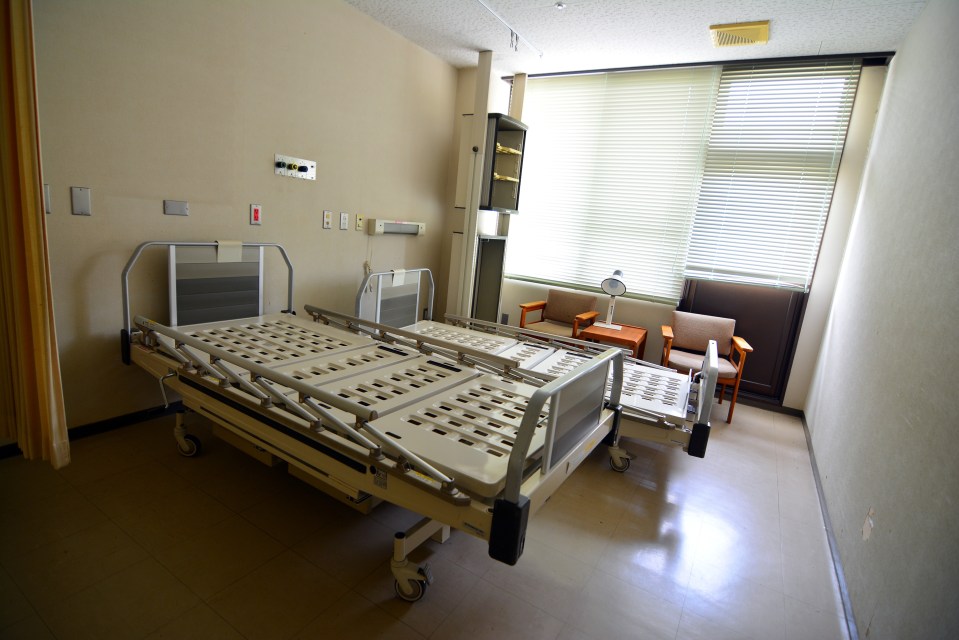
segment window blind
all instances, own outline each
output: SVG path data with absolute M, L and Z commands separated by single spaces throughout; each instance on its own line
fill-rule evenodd
M 685 272 L 690 277 L 777 286 L 807 291 L 812 279 L 859 78 L 860 60 L 852 59 L 789 64 L 775 63 L 725 66 L 721 75 Z
M 525 98 L 523 120 L 528 126 L 520 215 L 512 216 L 505 272 L 508 277 L 596 290 L 601 281 L 615 269 L 624 270 L 629 294 L 675 303 L 681 294 L 687 251 L 702 171 L 712 107 L 719 80 L 718 66 L 529 79 Z

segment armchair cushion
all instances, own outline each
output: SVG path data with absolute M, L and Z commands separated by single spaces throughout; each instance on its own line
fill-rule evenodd
M 684 349 L 701 352 L 705 352 L 710 339 L 716 339 L 718 355 L 724 358 L 729 355 L 735 327 L 735 320 L 726 318 L 674 311 L 672 329 L 675 336 L 672 344 L 673 348 Z M 722 366 L 720 364 L 720 377 L 723 377 Z
M 547 303 L 543 312 L 543 319 L 572 325 L 578 314 L 595 309 L 597 297 L 593 295 L 557 290 L 550 290 L 548 294 Z
M 673 368 L 683 373 L 690 371 L 699 371 L 703 361 L 703 355 L 679 350 L 670 350 L 669 359 L 666 366 Z M 718 358 L 718 378 L 735 378 L 738 372 L 735 366 L 726 358 Z
M 562 337 L 571 337 L 571 327 L 569 324 L 553 322 L 549 320 L 537 321 L 539 322 L 527 323 L 527 327 L 536 331 Z

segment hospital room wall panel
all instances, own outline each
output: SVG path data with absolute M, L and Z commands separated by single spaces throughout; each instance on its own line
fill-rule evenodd
M 827 509 L 836 538 L 860 638 L 943 638 L 959 636 L 959 610 L 955 605 L 959 584 L 959 512 L 956 508 L 959 445 L 955 437 L 959 402 L 950 365 L 959 359 L 957 276 L 959 269 L 957 206 L 959 199 L 959 132 L 956 127 L 959 90 L 959 49 L 954 30 L 959 21 L 959 2 L 932 0 L 912 27 L 890 68 L 857 207 L 805 412 Z
M 34 4 L 43 181 L 51 186 L 52 211 L 47 219 L 56 318 L 69 426 L 75 427 L 157 406 L 162 402 L 156 382 L 119 362 L 119 331 L 122 325 L 120 274 L 136 245 L 147 240 L 238 240 L 282 243 L 295 266 L 294 309 L 309 303 L 351 313 L 367 259 L 374 270 L 426 267 L 438 274 L 451 189 L 457 70 L 341 2 L 146 2 L 37 0 Z M 134 311 L 167 320 L 165 256 L 158 250 L 139 264 L 131 282 Z M 421 237 L 372 237 L 355 230 L 355 216 L 425 221 L 428 233 Z M 286 305 L 285 268 L 280 257 L 267 252 L 266 310 L 275 312 Z M 273 175 L 275 152 L 317 161 L 316 182 Z M 92 217 L 70 214 L 70 186 L 92 189 Z M 188 217 L 163 215 L 164 198 L 190 202 Z M 263 205 L 263 224 L 249 225 L 251 203 Z M 323 210 L 334 211 L 333 229 L 322 229 Z M 339 212 L 349 213 L 349 230 L 339 230 Z

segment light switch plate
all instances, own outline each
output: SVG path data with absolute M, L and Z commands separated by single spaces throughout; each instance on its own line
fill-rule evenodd
M 187 201 L 163 200 L 164 208 L 164 215 L 170 215 L 189 216 L 189 206 Z
M 340 212 L 340 230 L 347 230 L 349 226 L 349 214 L 346 212 Z
M 323 221 L 322 225 L 323 229 L 332 229 L 332 211 L 328 210 L 323 210 Z
M 71 192 L 72 214 L 88 216 L 92 215 L 91 196 L 91 189 L 83 187 L 71 187 Z

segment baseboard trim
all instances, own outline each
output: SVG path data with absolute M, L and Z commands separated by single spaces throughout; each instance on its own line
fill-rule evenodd
M 182 404 L 179 400 L 165 407 L 160 406 L 147 409 L 68 429 L 68 437 L 71 441 L 121 428 L 167 415 L 171 415 L 182 409 Z M 0 459 L 18 456 L 22 455 L 22 451 L 16 443 L 0 446 Z
M 815 482 L 834 571 L 836 576 L 843 608 L 848 637 L 852 640 L 859 640 L 859 635 L 845 579 L 837 543 L 829 515 L 818 467 L 816 460 L 810 433 L 804 414 L 800 413 L 801 421 L 803 427 Z
M 742 404 L 792 416 L 802 418 L 804 413 L 799 409 L 783 406 L 777 399 L 766 396 L 757 395 L 740 391 L 737 400 L 737 404 Z M 731 390 L 722 399 L 725 402 L 731 398 Z

